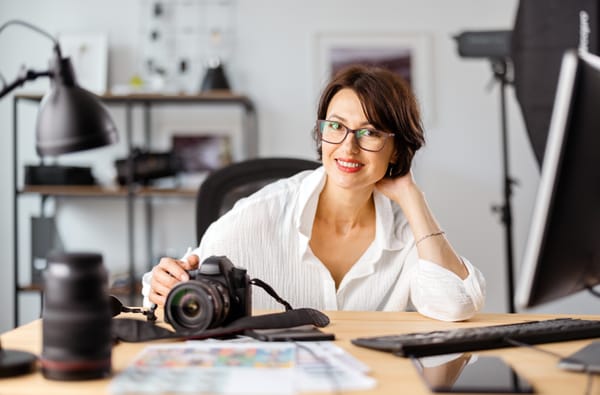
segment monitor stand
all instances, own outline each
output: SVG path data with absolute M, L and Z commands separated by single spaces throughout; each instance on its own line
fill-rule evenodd
M 563 369 L 575 371 L 596 373 L 600 373 L 600 341 L 595 341 L 572 354 L 560 360 L 558 366 Z

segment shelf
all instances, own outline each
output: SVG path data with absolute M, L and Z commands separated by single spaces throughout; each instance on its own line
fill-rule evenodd
M 116 186 L 112 187 L 92 185 L 82 185 L 78 186 L 72 185 L 41 185 L 39 186 L 26 186 L 17 193 L 22 194 L 34 194 L 50 196 L 77 197 L 126 197 L 130 190 L 125 186 Z M 196 197 L 197 189 L 185 188 L 165 188 L 139 187 L 135 186 L 132 190 L 135 196 L 144 197 L 184 197 L 191 198 Z
M 43 288 L 42 285 L 36 284 L 29 284 L 27 285 L 22 285 L 17 287 L 17 290 L 20 292 L 41 292 Z
M 169 103 L 182 104 L 186 103 L 195 104 L 243 104 L 247 111 L 254 111 L 254 105 L 248 97 L 227 91 L 212 91 L 195 95 L 181 94 L 140 93 L 136 93 L 124 95 L 115 95 L 109 93 L 97 96 L 104 102 L 109 103 L 145 102 L 150 103 Z M 43 94 L 16 94 L 15 98 L 23 100 L 36 101 L 41 101 Z
M 135 282 L 133 292 L 132 291 L 130 285 L 121 285 L 110 287 L 109 294 L 116 296 L 129 297 L 133 297 L 137 296 L 141 297 L 142 293 L 142 287 L 141 280 Z
M 134 288 L 133 293 L 131 292 L 131 288 L 127 285 L 112 286 L 109 290 L 109 294 L 117 296 L 141 295 L 141 281 L 136 281 Z M 40 284 L 28 284 L 18 286 L 17 289 L 20 292 L 42 292 L 44 287 Z

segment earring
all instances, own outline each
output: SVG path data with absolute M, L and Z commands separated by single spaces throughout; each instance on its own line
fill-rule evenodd
M 393 163 L 390 163 L 388 166 L 388 177 L 392 177 L 395 169 L 395 167 Z

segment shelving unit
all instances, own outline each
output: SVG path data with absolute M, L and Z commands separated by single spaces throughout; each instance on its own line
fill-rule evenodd
M 128 287 L 110 290 L 129 297 L 129 302 L 133 301 L 135 296 L 139 294 L 139 285 L 136 280 L 135 266 L 134 223 L 134 199 L 144 199 L 146 223 L 146 237 L 149 256 L 152 256 L 152 228 L 153 222 L 152 199 L 158 197 L 172 197 L 195 198 L 196 189 L 168 189 L 144 187 L 134 183 L 116 187 L 92 186 L 20 186 L 18 178 L 19 174 L 18 141 L 18 108 L 21 101 L 39 102 L 43 96 L 37 95 L 22 94 L 13 96 L 13 192 L 14 276 L 14 326 L 19 325 L 19 297 L 21 292 L 41 292 L 43 287 L 31 283 L 31 279 L 24 283 L 19 277 L 19 197 L 26 195 L 40 196 L 41 211 L 43 215 L 45 202 L 49 198 L 78 198 L 114 198 L 127 200 L 127 216 L 126 221 L 128 245 Z M 243 111 L 243 129 L 241 145 L 244 149 L 244 157 L 251 158 L 257 156 L 258 145 L 257 119 L 253 103 L 245 96 L 232 94 L 228 92 L 213 92 L 197 95 L 170 95 L 156 94 L 104 95 L 99 97 L 108 106 L 119 105 L 125 106 L 125 126 L 120 137 L 125 140 L 127 151 L 132 153 L 133 145 L 133 108 L 141 105 L 143 109 L 143 129 L 145 144 L 150 145 L 151 127 L 150 119 L 152 107 L 167 104 L 183 105 L 241 107 Z

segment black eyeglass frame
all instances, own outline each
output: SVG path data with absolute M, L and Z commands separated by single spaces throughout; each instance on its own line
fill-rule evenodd
M 370 152 L 380 152 L 384 148 L 388 138 L 395 136 L 395 133 L 387 132 L 372 128 L 366 128 L 352 129 L 348 127 L 342 123 L 338 121 L 326 120 L 317 120 L 316 123 L 317 132 L 318 132 L 321 140 L 328 143 L 337 145 L 342 144 L 349 134 L 352 133 L 354 136 L 360 149 Z M 361 136 L 358 135 L 358 131 L 359 132 L 365 129 L 371 131 L 384 134 L 385 138 L 381 147 L 376 150 L 365 148 L 360 144 Z M 345 134 L 339 142 L 335 142 L 324 139 L 321 127 L 321 125 L 326 122 L 333 122 L 338 124 L 345 129 Z

